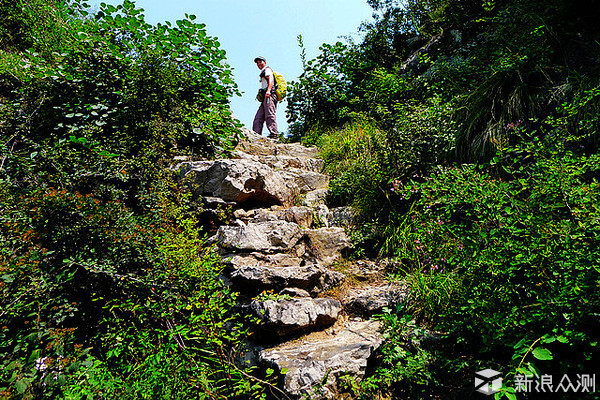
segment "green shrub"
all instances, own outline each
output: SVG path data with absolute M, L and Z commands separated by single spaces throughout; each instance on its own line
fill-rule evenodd
M 425 394 L 428 388 L 437 383 L 432 370 L 432 364 L 435 359 L 434 355 L 423 348 L 422 343 L 427 334 L 423 329 L 416 326 L 410 315 L 404 314 L 400 306 L 397 310 L 387 310 L 380 316 L 384 326 L 384 336 L 386 340 L 380 350 L 380 354 L 377 366 L 373 373 L 360 383 L 360 389 L 355 389 L 360 399 L 370 399 L 382 394 L 396 398 L 402 396 L 411 396 L 418 399 Z
M 413 216 L 414 244 L 405 259 L 419 253 L 413 260 L 413 268 L 419 268 L 409 279 L 417 289 L 412 311 L 431 326 L 447 333 L 447 338 L 456 354 L 466 350 L 480 359 L 491 359 L 507 368 L 523 367 L 523 358 L 536 369 L 549 373 L 581 372 L 592 367 L 598 343 L 596 316 L 600 310 L 600 299 L 597 289 L 600 279 L 598 243 L 600 186 L 598 182 L 598 156 L 565 150 L 564 141 L 555 136 L 543 141 L 535 140 L 529 145 L 501 153 L 487 168 L 466 165 L 441 169 L 421 183 L 414 183 L 405 187 L 404 194 L 416 200 Z M 556 354 L 552 362 L 540 360 L 529 346 L 536 343 L 540 348 Z M 445 292 L 440 283 L 453 275 L 461 278 L 453 280 L 451 295 L 437 296 Z M 432 310 L 432 295 L 437 306 Z
M 221 266 L 211 246 L 206 245 L 189 210 L 189 196 L 167 168 L 174 155 L 214 155 L 230 149 L 240 134 L 229 110 L 228 97 L 237 91 L 218 41 L 190 16 L 171 24 L 149 25 L 131 0 L 117 6 L 102 4 L 96 14 L 89 14 L 85 2 L 39 1 L 18 1 L 16 6 L 2 4 L 0 63 L 0 238 L 0 398 L 233 398 L 260 397 L 264 387 L 250 375 L 251 368 L 239 362 L 245 329 L 234 307 L 237 298 L 218 278 Z

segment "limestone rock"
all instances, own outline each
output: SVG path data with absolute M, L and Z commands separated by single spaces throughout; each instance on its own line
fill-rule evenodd
M 372 354 L 382 344 L 382 336 L 379 332 L 380 323 L 373 321 L 349 321 L 338 333 L 324 338 L 321 332 L 311 334 L 299 341 L 289 342 L 260 352 L 260 359 L 264 362 L 281 370 L 288 369 L 283 378 L 283 389 L 292 396 L 300 396 L 304 395 L 311 399 L 337 399 L 337 378 L 344 373 L 360 379 L 364 376 L 367 363 Z M 319 387 L 327 376 L 327 383 L 317 391 L 314 389 Z
M 313 291 L 317 293 L 324 291 L 330 288 L 336 287 L 342 284 L 345 278 L 344 274 L 336 271 L 326 270 L 326 272 L 320 277 L 319 284 Z
M 260 161 L 270 166 L 275 169 L 288 169 L 292 168 L 319 173 L 322 171 L 325 162 L 321 159 L 281 155 L 279 156 L 265 156 L 260 158 Z
M 277 220 L 246 224 L 222 226 L 218 229 L 216 236 L 216 241 L 222 249 L 233 249 L 249 251 L 261 251 L 272 252 L 290 249 L 294 247 L 303 234 L 298 224 Z
M 281 267 L 274 267 L 267 264 L 266 266 L 256 265 L 248 265 L 237 268 L 231 272 L 230 278 L 233 285 L 241 291 L 251 294 L 257 294 L 264 290 L 272 290 L 279 291 L 287 287 L 293 287 L 303 289 L 314 294 L 317 294 L 332 287 L 338 286 L 343 281 L 344 275 L 337 272 L 328 270 L 313 264 Z
M 380 279 L 384 274 L 386 267 L 385 263 L 381 261 L 375 262 L 368 260 L 357 260 L 349 265 L 346 272 L 350 274 L 355 278 L 362 281 L 374 281 Z
M 291 287 L 287 287 L 285 288 L 278 293 L 281 295 L 288 295 L 292 297 L 302 298 L 303 297 L 311 297 L 310 293 L 309 293 L 305 290 L 299 288 Z
M 191 162 L 179 164 L 177 168 L 185 171 L 186 176 L 192 175 L 198 187 L 198 191 L 200 195 L 220 198 L 227 202 L 243 203 L 251 201 L 267 204 L 292 204 L 298 195 L 298 189 L 297 185 L 269 167 L 261 163 L 249 160 L 238 160 L 222 159 L 224 160 Z
M 295 155 L 263 155 L 265 154 L 254 155 L 237 150 L 233 152 L 233 158 L 240 159 L 245 159 L 263 163 L 276 170 L 283 170 L 291 168 L 294 168 L 307 171 L 317 172 L 321 172 L 325 162 L 321 159 L 303 157 Z
M 340 258 L 345 251 L 349 250 L 351 243 L 343 228 L 331 227 L 333 228 L 308 229 L 304 231 L 308 239 L 308 246 L 317 259 L 327 264 L 329 264 Z
M 325 205 L 328 193 L 328 189 L 318 189 L 306 193 L 302 201 L 302 205 L 312 208 L 316 208 L 320 205 Z
M 407 288 L 399 285 L 389 284 L 369 286 L 353 290 L 351 290 L 343 300 L 344 308 L 351 313 L 367 317 L 377 312 L 381 312 L 384 307 L 391 307 L 405 300 L 407 293 Z
M 286 179 L 295 183 L 299 188 L 301 193 L 305 193 L 316 190 L 329 188 L 329 177 L 326 175 L 310 171 L 305 171 L 293 168 L 289 168 L 279 173 Z
M 252 266 L 253 267 L 259 267 L 259 266 L 267 268 L 280 267 L 300 267 L 305 262 L 300 258 L 284 253 L 267 254 L 258 252 L 254 252 L 249 254 L 239 255 L 236 254 L 224 256 L 224 261 L 235 269 Z
M 310 228 L 313 223 L 313 210 L 307 207 L 301 206 L 303 207 L 294 206 L 296 207 L 283 208 L 273 207 L 270 209 L 263 209 L 255 210 L 253 221 L 259 221 L 257 222 L 272 220 L 282 220 L 295 223 L 303 227 Z
M 324 272 L 314 265 L 298 267 L 271 267 L 249 266 L 240 268 L 233 271 L 230 278 L 233 284 L 241 290 L 246 292 L 255 293 L 265 290 L 280 290 L 288 286 L 298 287 L 303 289 L 310 290 L 319 284 L 319 279 Z
M 289 301 L 284 299 L 276 300 L 264 300 L 266 301 L 253 300 L 250 307 L 255 316 L 259 317 L 262 320 L 260 326 L 262 330 L 280 336 L 284 336 L 294 332 L 320 328 L 333 324 L 337 319 L 338 315 L 342 308 L 341 304 L 338 300 L 327 298 L 319 298 L 315 299 L 308 297 L 290 299 Z
M 264 156 L 269 155 L 282 156 L 289 156 L 301 158 L 317 158 L 319 151 L 317 147 L 306 147 L 299 143 L 288 143 L 284 144 L 275 142 L 253 132 L 249 130 L 245 129 L 243 133 L 245 134 L 246 138 L 240 142 L 236 148 L 236 150 L 252 155 L 259 155 Z

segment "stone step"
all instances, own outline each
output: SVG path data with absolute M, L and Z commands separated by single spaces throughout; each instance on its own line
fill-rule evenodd
M 265 138 L 249 130 L 244 129 L 245 139 L 241 140 L 236 149 L 250 155 L 260 155 L 264 156 L 269 155 L 282 156 L 291 156 L 301 158 L 317 158 L 319 154 L 319 149 L 315 147 L 307 147 L 297 143 L 279 143 L 276 141 Z
M 224 202 L 234 202 L 238 204 L 246 204 L 252 202 L 268 206 L 277 204 L 282 205 L 292 206 L 301 195 L 308 192 L 329 187 L 329 176 L 320 173 L 292 168 L 278 170 L 256 161 L 241 159 L 237 160 L 227 159 L 222 160 L 208 161 L 184 162 L 173 167 L 181 176 L 192 179 L 194 183 L 190 186 L 196 195 L 220 199 Z
M 298 224 L 293 223 L 280 220 L 273 220 L 246 224 L 240 221 L 235 225 L 220 226 L 214 239 L 220 248 L 230 252 L 235 250 L 242 251 L 279 252 L 291 250 L 296 246 L 303 235 L 303 231 Z
M 316 295 L 330 289 L 338 286 L 343 282 L 344 278 L 343 274 L 310 264 L 310 265 L 291 267 L 275 267 L 247 266 L 236 269 L 231 272 L 229 278 L 235 290 L 251 295 L 255 295 L 266 290 L 272 290 L 276 292 L 280 292 L 286 288 L 296 288 L 305 290 L 311 294 Z
M 260 319 L 259 331 L 270 336 L 274 335 L 281 337 L 296 333 L 322 329 L 335 323 L 342 308 L 340 301 L 332 298 L 313 298 L 309 297 L 295 298 L 288 299 L 287 296 L 279 299 L 257 300 L 253 300 L 250 305 L 253 314 Z
M 331 228 L 308 229 L 303 230 L 304 233 L 307 239 L 307 245 L 311 254 L 324 265 L 328 265 L 338 260 L 350 250 L 351 243 L 343 228 L 335 227 L 329 227 Z
M 314 263 L 309 263 L 298 257 L 283 253 L 267 254 L 256 252 L 250 254 L 238 255 L 224 255 L 225 262 L 228 266 L 227 277 L 237 291 L 250 295 L 256 295 L 265 290 L 272 290 L 276 292 L 280 292 L 287 288 L 295 288 L 305 290 L 314 296 L 329 289 L 340 286 L 346 276 L 342 273 L 330 270 Z
M 307 171 L 295 168 L 287 168 L 289 169 L 277 171 L 289 182 L 293 182 L 298 187 L 301 194 L 307 193 L 315 190 L 328 188 L 330 180 L 329 176 L 321 173 L 311 171 Z
M 217 243 L 221 250 L 228 253 L 235 252 L 257 252 L 268 253 L 285 252 L 295 254 L 299 257 L 310 258 L 323 265 L 328 265 L 339 259 L 350 249 L 351 243 L 345 232 L 344 228 L 337 227 L 312 229 L 302 229 L 297 223 L 277 219 L 245 223 L 238 219 L 234 225 L 228 225 L 219 227 L 216 234 L 210 241 Z
M 241 254 L 227 254 L 223 255 L 224 262 L 233 269 L 240 269 L 246 267 L 262 267 L 266 268 L 285 267 L 299 267 L 306 264 L 302 258 L 285 253 L 276 253 L 272 254 L 257 252 L 251 252 L 253 253 Z
M 295 182 L 290 182 L 288 176 L 283 176 L 271 168 L 261 163 L 249 160 L 241 160 L 221 159 L 223 160 L 188 162 L 180 163 L 173 168 L 187 178 L 191 178 L 194 183 L 190 186 L 196 195 L 220 198 L 226 202 L 233 202 L 241 204 L 253 201 L 270 206 L 274 204 L 287 204 L 292 205 L 298 197 L 300 190 Z
M 241 293 L 239 307 L 259 320 L 254 332 L 263 343 L 249 352 L 255 355 L 258 350 L 260 362 L 283 372 L 281 386 L 292 398 L 339 399 L 338 378 L 343 375 L 359 379 L 364 376 L 368 361 L 382 342 L 381 323 L 362 319 L 404 300 L 407 294 L 403 287 L 379 282 L 383 265 L 356 262 L 346 265 L 346 273 L 359 279 L 361 287 L 349 288 L 342 284 L 347 275 L 325 268 L 345 256 L 352 246 L 344 229 L 354 223 L 354 213 L 347 207 L 328 209 L 327 204 L 329 177 L 322 173 L 324 162 L 318 158 L 319 149 L 298 144 L 283 144 L 245 130 L 245 136 L 232 155 L 233 159 L 194 162 L 181 159 L 175 169 L 189 180 L 193 193 L 202 197 L 207 219 L 216 233 L 210 240 L 218 246 L 227 266 L 223 278 Z M 340 299 L 316 297 L 337 286 L 336 297 Z M 227 208 L 229 225 L 216 221 Z M 360 317 L 348 322 L 348 313 Z M 265 291 L 273 291 L 272 295 L 260 294 Z M 272 347 L 264 349 L 265 342 Z
M 408 294 L 408 286 L 400 284 L 378 283 L 349 289 L 342 298 L 342 303 L 346 312 L 351 315 L 355 315 L 367 318 L 377 313 L 381 313 L 385 307 L 390 308 L 404 302 Z
M 276 220 L 281 220 L 295 223 L 304 228 L 310 228 L 313 226 L 315 210 L 304 206 L 295 206 L 284 208 L 278 206 L 274 206 L 268 209 L 264 208 L 247 210 L 239 209 L 234 212 L 234 216 L 246 222 L 262 222 Z
M 307 171 L 318 172 L 318 173 L 322 172 L 324 165 L 323 159 L 299 157 L 295 155 L 256 155 L 248 154 L 237 150 L 232 153 L 232 158 L 237 159 L 246 159 L 262 163 L 276 170 L 281 170 L 291 168 Z
M 298 340 L 292 341 L 270 348 L 262 350 L 259 355 L 261 361 L 271 367 L 281 371 L 286 371 L 282 378 L 281 387 L 290 395 L 296 397 L 304 396 L 311 399 L 340 399 L 337 380 L 342 374 L 360 379 L 364 376 L 367 364 L 373 353 L 382 343 L 382 335 L 379 331 L 381 326 L 377 321 L 355 321 L 347 321 L 324 332 L 314 332 Z
M 318 208 L 319 206 L 326 205 L 327 197 L 329 190 L 325 188 L 321 189 L 317 189 L 306 193 L 301 197 L 301 205 L 306 206 L 312 208 Z

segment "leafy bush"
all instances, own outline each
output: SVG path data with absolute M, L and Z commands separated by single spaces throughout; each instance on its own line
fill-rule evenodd
M 315 59 L 304 64 L 304 71 L 297 82 L 291 81 L 288 85 L 288 106 L 286 112 L 288 120 L 292 125 L 290 131 L 297 141 L 318 122 L 321 126 L 329 127 L 344 124 L 350 120 L 348 104 L 349 100 L 348 89 L 350 71 L 354 66 L 346 45 L 338 41 L 335 45 L 324 44 L 320 49 L 322 53 Z M 299 37 L 301 47 L 303 51 L 302 37 Z
M 172 24 L 146 24 L 141 10 L 128 0 L 117 6 L 102 4 L 97 12 L 91 15 L 85 2 L 33 1 L 2 2 L 0 64 L 0 236 L 0 398 L 210 398 L 260 396 L 265 387 L 250 375 L 251 368 L 239 362 L 245 329 L 234 307 L 237 298 L 218 278 L 221 268 L 212 248 L 204 243 L 195 219 L 189 213 L 190 196 L 167 168 L 174 155 L 208 156 L 227 151 L 239 137 L 238 122 L 232 119 L 227 99 L 237 91 L 218 41 L 190 16 Z
M 379 361 L 375 371 L 362 382 L 356 391 L 360 399 L 370 399 L 382 393 L 392 394 L 397 397 L 404 396 L 420 397 L 427 392 L 427 388 L 437 383 L 431 368 L 434 358 L 432 354 L 423 348 L 422 343 L 427 334 L 423 329 L 415 325 L 410 316 L 401 312 L 401 306 L 395 311 L 387 309 L 381 316 L 384 327 L 384 333 L 385 341 L 380 351 Z
M 447 158 L 450 151 L 452 134 L 455 125 L 451 120 L 452 108 L 438 99 L 433 99 L 425 104 L 412 104 L 396 107 L 397 113 L 394 117 L 397 126 L 391 131 L 382 130 L 372 121 L 358 118 L 341 128 L 334 129 L 316 126 L 304 136 L 304 140 L 315 142 L 321 149 L 321 155 L 325 160 L 325 169 L 333 178 L 330 185 L 331 201 L 336 204 L 353 204 L 363 222 L 362 227 L 355 237 L 359 246 L 373 247 L 383 254 L 391 254 L 395 252 L 394 246 L 401 245 L 403 232 L 406 227 L 403 216 L 410 206 L 406 200 L 390 189 L 390 181 L 396 188 L 404 181 L 428 172 L 433 166 Z M 402 175 L 398 177 L 398 171 L 402 171 Z
M 533 140 L 530 145 L 504 151 L 486 168 L 466 165 L 441 169 L 424 182 L 412 184 L 404 188 L 405 195 L 415 197 L 416 203 L 412 216 L 414 231 L 411 251 L 403 259 L 413 259 L 413 267 L 430 288 L 425 293 L 416 290 L 413 309 L 419 318 L 447 334 L 447 340 L 454 344 L 451 354 L 467 351 L 482 360 L 490 359 L 502 366 L 522 367 L 525 357 L 534 370 L 557 374 L 566 371 L 573 373 L 589 370 L 594 365 L 598 342 L 597 329 L 600 304 L 597 287 L 600 282 L 600 266 L 598 262 L 599 210 L 598 156 L 565 150 L 563 137 L 555 136 L 544 140 Z M 461 277 L 453 280 L 451 296 L 433 297 L 437 302 L 432 302 L 432 295 L 443 291 L 438 282 L 454 275 Z M 531 349 L 543 348 L 551 362 L 542 362 Z

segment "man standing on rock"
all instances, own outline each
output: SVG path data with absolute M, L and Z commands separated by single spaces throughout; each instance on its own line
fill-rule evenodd
M 260 71 L 261 88 L 258 93 L 257 98 L 261 103 L 254 119 L 253 126 L 253 131 L 260 135 L 262 134 L 263 125 L 266 121 L 267 128 L 270 133 L 268 137 L 274 139 L 278 137 L 278 131 L 276 117 L 277 102 L 276 85 L 273 70 L 267 66 L 266 59 L 261 56 L 254 58 L 254 61 Z

